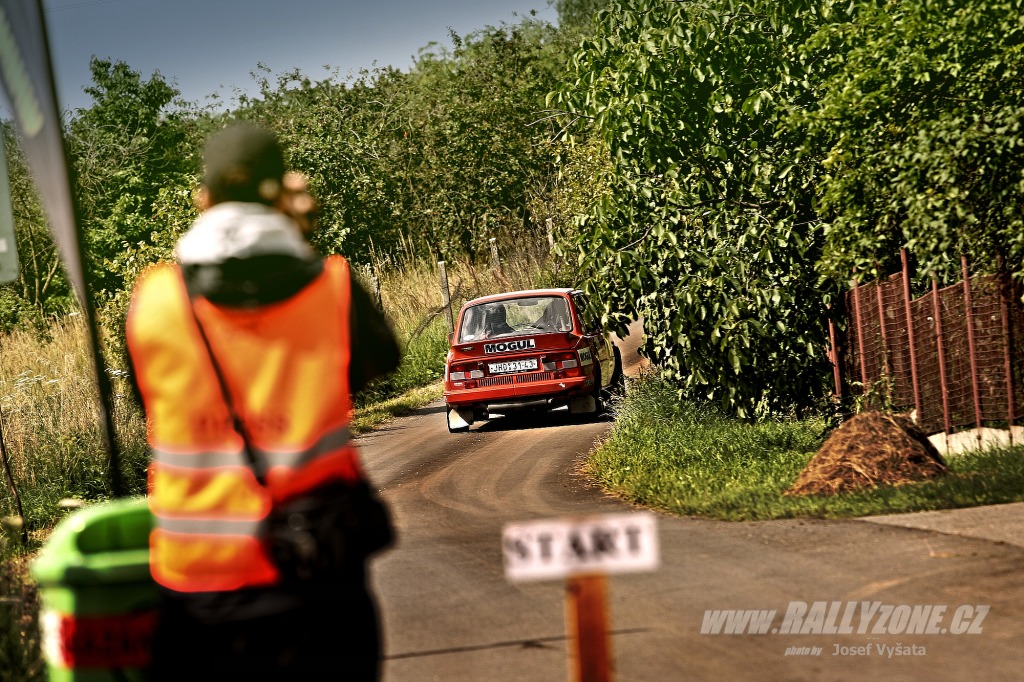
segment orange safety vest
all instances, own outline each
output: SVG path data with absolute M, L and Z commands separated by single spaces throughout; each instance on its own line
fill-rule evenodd
M 280 577 L 261 539 L 272 505 L 330 481 L 357 481 L 364 477 L 348 428 L 352 408 L 349 390 L 350 339 L 349 334 L 350 286 L 348 262 L 337 256 L 325 260 L 323 273 L 290 299 L 252 309 L 217 306 L 200 297 L 192 303 L 223 373 L 236 411 L 246 426 L 256 458 L 267 467 L 266 488 L 259 483 L 245 455 L 243 440 L 233 427 L 213 365 L 193 319 L 184 282 L 177 267 L 166 263 L 146 269 L 135 287 L 126 323 L 127 339 L 147 417 L 147 437 L 152 453 L 149 469 L 149 504 L 155 518 L 150 544 L 151 571 L 157 583 L 180 592 L 221 591 L 274 584 Z

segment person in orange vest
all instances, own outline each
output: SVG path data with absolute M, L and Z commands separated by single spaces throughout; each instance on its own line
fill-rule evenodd
M 272 134 L 253 124 L 233 124 L 211 136 L 204 150 L 204 183 L 196 195 L 201 214 L 175 246 L 175 262 L 148 267 L 136 282 L 126 320 L 126 341 L 135 385 L 146 415 L 150 459 L 148 500 L 155 519 L 150 542 L 151 574 L 166 596 L 153 646 L 152 680 L 297 679 L 378 680 L 381 641 L 378 611 L 365 569 L 371 553 L 390 543 L 387 507 L 363 504 L 373 497 L 349 431 L 353 393 L 398 368 L 399 346 L 384 317 L 354 278 L 344 257 L 317 257 L 306 237 L 314 225 L 315 208 L 301 176 L 286 173 L 282 149 Z M 378 512 L 370 524 L 358 515 L 368 508 Z

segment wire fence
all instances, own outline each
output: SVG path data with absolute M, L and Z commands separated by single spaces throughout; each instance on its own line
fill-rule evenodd
M 902 253 L 903 270 L 880 281 L 862 284 L 856 282 L 846 295 L 846 336 L 840 340 L 832 324 L 833 358 L 837 398 L 851 393 L 870 405 L 898 411 L 916 411 L 916 420 L 926 433 L 951 433 L 963 427 L 1005 427 L 1024 416 L 1024 353 L 1019 342 L 1024 332 L 1024 309 L 1019 292 L 1005 275 L 970 275 L 966 258 L 962 259 L 963 280 L 953 285 L 942 287 L 933 279 L 930 293 L 912 299 L 906 253 Z

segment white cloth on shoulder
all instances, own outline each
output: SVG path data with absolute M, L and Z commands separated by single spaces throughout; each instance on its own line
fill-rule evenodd
M 263 255 L 290 255 L 304 260 L 314 258 L 315 254 L 293 220 L 274 208 L 257 203 L 225 202 L 216 205 L 201 214 L 178 242 L 175 249 L 175 256 L 180 263 L 200 265 L 222 263 L 230 258 L 245 258 Z

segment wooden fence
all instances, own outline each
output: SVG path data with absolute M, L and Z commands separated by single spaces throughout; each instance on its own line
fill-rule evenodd
M 870 404 L 900 411 L 916 410 L 916 419 L 926 433 L 952 433 L 959 428 L 991 426 L 1004 428 L 1024 416 L 1024 357 L 1020 342 L 1024 333 L 1024 309 L 1019 292 L 1005 275 L 971 276 L 966 258 L 962 259 L 963 279 L 954 285 L 942 287 L 933 279 L 929 294 L 912 299 L 907 256 L 902 252 L 902 270 L 881 281 L 861 284 L 855 281 L 845 299 L 847 324 L 844 339 L 830 320 L 836 396 L 859 395 Z

